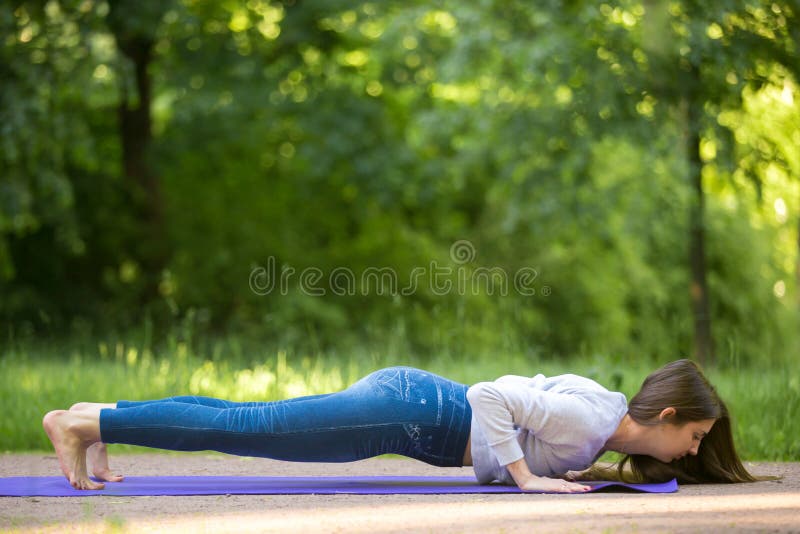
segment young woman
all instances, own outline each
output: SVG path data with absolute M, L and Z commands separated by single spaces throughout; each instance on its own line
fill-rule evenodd
M 523 377 L 506 375 L 493 382 L 482 382 L 469 387 L 423 370 L 400 366 L 377 370 L 340 392 L 269 402 L 233 402 L 189 395 L 152 401 L 120 401 L 114 404 L 78 403 L 69 410 L 49 411 L 42 423 L 55 448 L 64 475 L 75 489 L 102 489 L 104 484 L 88 478 L 87 455 L 97 480 L 122 481 L 108 466 L 105 443 L 123 443 L 183 451 L 214 450 L 231 454 L 310 462 L 349 462 L 387 453 L 402 454 L 440 467 L 472 465 L 479 482 L 516 484 L 525 491 L 583 492 L 590 488 L 573 480 L 603 476 L 632 481 L 663 481 L 676 477 L 683 483 L 755 481 L 743 466 L 735 451 L 728 409 L 697 366 L 689 360 L 677 360 L 648 375 L 639 392 L 627 403 L 624 394 L 609 391 L 590 379 L 572 375 Z M 606 450 L 626 454 L 615 473 L 597 471 L 592 465 Z M 628 463 L 632 473 L 623 472 Z

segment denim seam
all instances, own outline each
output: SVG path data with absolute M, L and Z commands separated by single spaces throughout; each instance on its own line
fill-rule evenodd
M 243 431 L 211 428 L 191 426 L 191 427 L 182 426 L 164 425 L 150 426 L 146 425 L 124 426 L 116 426 L 110 431 L 131 430 L 151 430 L 155 429 L 172 430 L 190 430 L 194 431 L 226 433 L 256 435 L 275 435 L 298 434 L 319 432 L 323 431 L 340 430 L 357 429 L 375 427 L 400 426 L 404 424 L 416 424 L 415 421 L 402 422 L 394 421 L 390 423 L 375 423 L 363 425 L 355 425 L 328 427 L 322 427 L 314 429 L 302 430 L 296 430 L 284 432 L 268 432 L 264 431 L 258 432 L 247 432 Z

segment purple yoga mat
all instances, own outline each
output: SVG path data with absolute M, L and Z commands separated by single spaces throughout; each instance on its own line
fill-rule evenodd
M 480 486 L 473 477 L 354 476 L 350 477 L 274 477 L 252 476 L 184 476 L 128 477 L 121 483 L 107 483 L 104 490 L 74 490 L 63 476 L 48 477 L 14 477 L 0 478 L 0 496 L 56 496 L 61 497 L 103 495 L 118 496 L 145 496 L 279 494 L 444 494 L 474 493 L 523 493 L 515 486 L 493 484 Z M 593 487 L 590 492 L 602 490 L 659 493 L 677 492 L 678 483 L 674 480 L 658 484 L 629 484 L 614 482 L 586 482 Z

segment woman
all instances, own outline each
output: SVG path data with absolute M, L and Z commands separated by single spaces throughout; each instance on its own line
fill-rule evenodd
M 90 480 L 87 471 L 87 455 L 92 463 L 94 477 L 106 481 L 122 481 L 108 466 L 105 443 L 124 443 L 173 450 L 214 450 L 231 454 L 310 462 L 349 462 L 387 453 L 401 454 L 438 466 L 472 465 L 479 483 L 514 483 L 526 491 L 583 492 L 591 488 L 571 480 L 603 476 L 632 481 L 663 481 L 675 477 L 685 483 L 753 481 L 735 452 L 727 408 L 697 366 L 689 360 L 675 360 L 650 375 L 628 405 L 622 393 L 610 392 L 592 380 L 573 375 L 523 377 L 510 375 L 469 387 L 412 367 L 392 367 L 375 371 L 341 392 L 270 402 L 237 403 L 203 397 L 175 397 L 153 401 L 120 401 L 114 404 L 78 403 L 69 410 L 49 411 L 42 423 L 55 448 L 63 472 L 75 489 L 103 489 L 103 483 Z M 591 467 L 606 450 L 626 455 L 614 474 Z M 629 462 L 632 473 L 623 472 Z

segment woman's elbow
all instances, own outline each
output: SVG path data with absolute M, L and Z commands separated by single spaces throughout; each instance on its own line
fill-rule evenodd
M 479 382 L 469 387 L 466 393 L 466 397 L 470 404 L 473 406 L 479 403 L 481 398 L 485 393 L 485 388 L 486 382 Z

